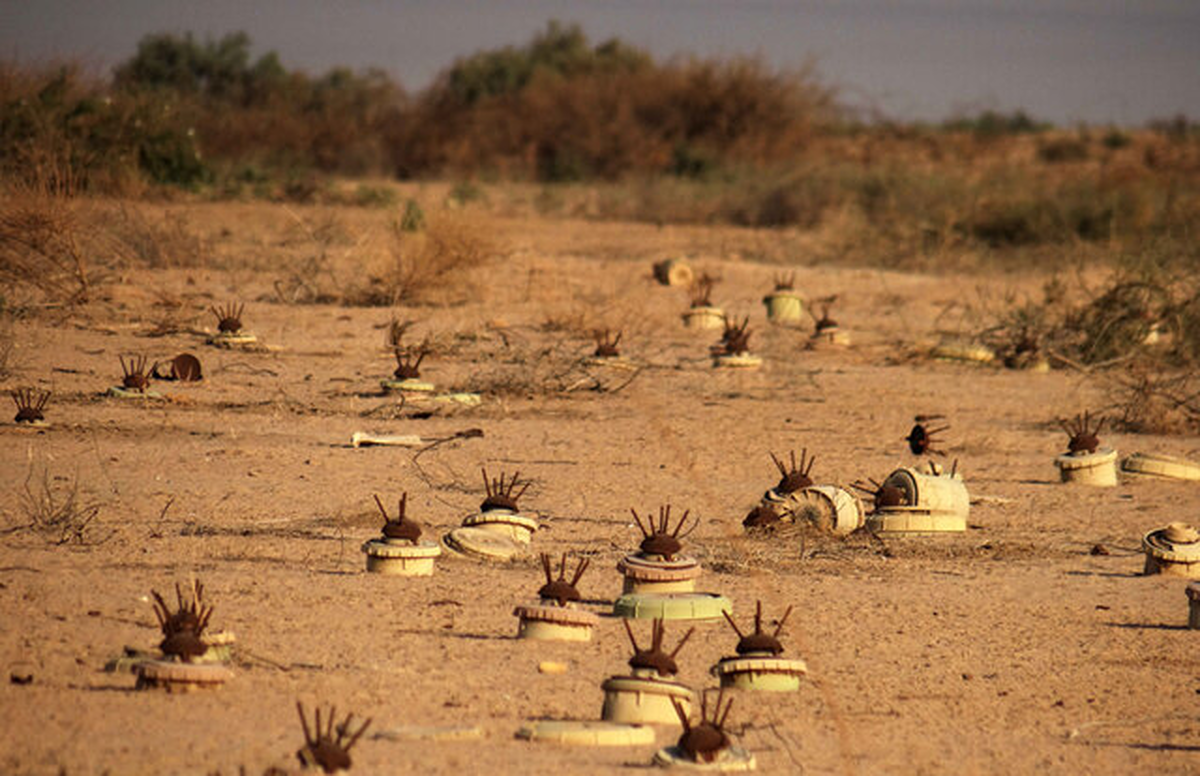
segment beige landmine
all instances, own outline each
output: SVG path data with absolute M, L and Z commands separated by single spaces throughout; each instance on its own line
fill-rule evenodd
M 531 484 L 527 482 L 517 491 L 519 472 L 506 482 L 504 471 L 498 477 L 489 479 L 485 467 L 482 471 L 487 496 L 478 511 L 466 517 L 462 522 L 463 528 L 475 528 L 500 534 L 521 545 L 527 545 L 531 542 L 533 533 L 540 527 L 537 518 L 521 514 L 517 502 Z
M 678 672 L 675 657 L 693 634 L 694 627 L 687 632 L 670 654 L 664 652 L 662 644 L 665 632 L 662 620 L 655 620 L 652 625 L 652 642 L 648 649 L 640 649 L 627 619 L 622 621 L 634 650 L 629 662 L 631 675 L 610 677 L 601 684 L 605 695 L 601 716 L 604 721 L 628 724 L 678 724 L 675 705 L 679 704 L 689 711 L 694 694 L 689 688 L 672 679 Z
M 660 284 L 670 286 L 685 286 L 693 283 L 694 272 L 685 259 L 679 258 L 673 258 L 660 261 L 653 265 L 653 275 Z
M 452 530 L 442 537 L 442 546 L 456 556 L 485 561 L 506 562 L 522 554 L 524 546 L 508 536 L 484 528 L 470 527 L 460 527 Z
M 1189 603 L 1189 616 L 1188 625 L 1189 629 L 1193 629 L 1200 630 L 1200 582 L 1191 582 L 1186 589 L 1186 593 Z
M 684 731 L 675 745 L 661 749 L 655 755 L 652 762 L 657 766 L 714 772 L 732 772 L 753 770 L 757 765 L 754 756 L 740 747 L 735 746 L 725 730 L 725 724 L 733 704 L 732 698 L 723 706 L 726 691 L 722 688 L 709 716 L 708 690 L 701 692 L 701 716 L 699 722 L 694 725 L 690 719 L 690 712 L 677 703 L 675 711 Z
M 721 369 L 753 370 L 759 368 L 762 363 L 761 357 L 750 353 L 748 344 L 751 332 L 748 326 L 750 316 L 746 316 L 740 324 L 728 318 L 724 321 L 724 327 L 721 341 L 711 349 L 714 367 Z
M 850 491 L 831 485 L 807 487 L 791 495 L 786 504 L 786 508 L 795 522 L 804 522 L 822 531 L 840 535 L 847 535 L 865 524 L 865 510 L 861 499 Z
M 985 345 L 961 341 L 949 340 L 938 344 L 930 352 L 931 356 L 937 359 L 970 363 L 988 364 L 994 361 L 996 357 L 995 352 Z
M 45 420 L 44 411 L 47 402 L 51 395 L 50 391 L 42 391 L 31 388 L 18 388 L 9 392 L 17 408 L 13 421 L 19 427 L 42 429 L 48 428 L 50 424 Z
M 379 538 L 369 540 L 363 544 L 362 549 L 366 556 L 366 568 L 368 572 L 402 576 L 428 576 L 433 575 L 435 560 L 441 553 L 441 549 L 436 543 L 420 542 L 421 529 L 419 525 L 406 517 L 407 493 L 403 493 L 398 504 L 398 514 L 395 520 L 389 517 L 378 495 L 373 497 L 385 521 Z
M 617 567 L 624 577 L 623 593 L 679 593 L 694 592 L 695 581 L 701 574 L 699 563 L 693 558 L 682 554 L 682 543 L 679 537 L 688 520 L 690 509 L 685 511 L 673 528 L 670 524 L 671 516 L 671 505 L 664 505 L 659 508 L 658 519 L 648 515 L 644 523 L 634 508 L 629 509 L 643 538 L 637 552 L 627 555 L 618 562 Z
M 524 724 L 516 733 L 517 738 L 537 742 L 546 742 L 578 746 L 636 746 L 654 743 L 656 736 L 654 728 L 644 725 L 635 725 L 604 721 L 578 720 L 538 720 Z
M 762 604 L 759 600 L 756 605 L 754 632 L 744 635 L 731 616 L 725 613 L 725 618 L 739 638 L 735 656 L 723 658 L 712 667 L 712 673 L 719 677 L 721 686 L 747 690 L 774 691 L 799 691 L 801 679 L 808 672 L 805 661 L 781 657 L 784 649 L 778 637 L 792 610 L 790 605 L 779 621 L 773 634 L 762 631 Z
M 230 302 L 223 307 L 214 306 L 209 309 L 217 320 L 217 333 L 207 338 L 207 344 L 224 349 L 236 349 L 255 350 L 258 345 L 258 338 L 252 333 L 244 329 L 241 318 L 245 305 Z
M 1153 454 L 1137 452 L 1125 458 L 1121 467 L 1123 471 L 1137 475 L 1189 481 L 1200 481 L 1200 463 L 1186 459 L 1157 454 Z
M 1172 522 L 1165 527 L 1149 532 L 1143 537 L 1142 546 L 1146 557 L 1144 569 L 1144 574 L 1161 574 L 1184 577 L 1191 579 L 1200 579 L 1200 533 L 1193 526 L 1180 522 Z
M 202 661 L 211 648 L 204 635 L 214 608 L 203 601 L 203 586 L 197 581 L 193 581 L 190 597 L 186 599 L 180 586 L 176 585 L 178 607 L 173 612 L 157 591 L 152 591 L 154 611 L 164 638 L 159 645 L 163 658 L 145 660 L 134 665 L 138 689 L 158 688 L 172 693 L 219 687 L 233 676 L 233 672 L 222 664 Z
M 807 345 L 808 349 L 819 349 L 829 347 L 843 347 L 851 345 L 851 337 L 849 333 L 841 328 L 837 322 L 830 317 L 830 310 L 832 305 L 837 299 L 836 295 L 818 301 L 821 306 L 821 316 L 817 317 L 810 308 L 808 312 L 814 321 L 814 330 Z
M 711 300 L 711 295 L 716 282 L 715 278 L 705 273 L 690 287 L 690 307 L 682 316 L 685 327 L 692 329 L 705 330 L 722 329 L 725 325 L 725 314 L 722 308 L 713 304 Z
M 630 510 L 643 537 L 637 552 L 627 555 L 618 562 L 617 568 L 623 575 L 623 593 L 614 604 L 613 613 L 618 617 L 638 619 L 681 619 L 712 620 L 720 617 L 722 611 L 732 608 L 723 596 L 695 591 L 695 580 L 703 573 L 698 561 L 682 553 L 681 534 L 690 514 L 686 510 L 672 529 L 670 505 L 660 506 L 657 519 L 649 516 L 643 521 L 634 508 Z
M 1069 436 L 1068 452 L 1055 457 L 1055 463 L 1059 470 L 1062 481 L 1101 487 L 1112 487 L 1118 485 L 1117 468 L 1117 450 L 1100 446 L 1098 435 L 1105 423 L 1105 418 L 1098 418 L 1093 428 L 1089 412 L 1085 412 L 1071 420 L 1060 419 L 1059 424 Z
M 542 553 L 541 560 L 546 582 L 538 591 L 540 603 L 517 606 L 513 612 L 519 619 L 518 638 L 538 640 L 590 641 L 594 629 L 599 623 L 599 617 L 595 613 L 575 608 L 581 597 L 576 586 L 591 561 L 586 558 L 580 560 L 570 581 L 566 580 L 567 555 L 563 554 L 557 579 L 553 576 L 550 555 Z
M 768 320 L 773 323 L 782 325 L 797 324 L 803 319 L 805 307 L 802 297 L 794 290 L 795 280 L 795 273 L 776 275 L 774 282 L 774 290 L 763 298 Z
M 957 470 L 957 460 L 949 473 L 945 473 L 940 466 L 930 460 L 928 473 L 907 467 L 897 470 L 887 477 L 874 493 L 875 503 L 873 512 L 866 518 L 865 526 L 876 535 L 933 535 L 965 531 L 970 507 L 969 493 Z M 890 497 L 881 501 L 880 491 L 887 493 Z M 872 492 L 859 484 L 854 487 L 867 492 Z
M 426 442 L 418 435 L 400 435 L 380 434 L 362 431 L 354 431 L 351 436 L 351 446 L 355 448 L 363 447 L 378 446 L 417 447 L 423 446 Z
M 118 357 L 122 368 L 123 376 L 121 385 L 110 387 L 107 391 L 107 395 L 117 398 L 128 399 L 161 399 L 163 395 L 149 389 L 153 366 L 148 364 L 148 359 L 144 356 L 131 356 L 127 363 L 123 355 Z

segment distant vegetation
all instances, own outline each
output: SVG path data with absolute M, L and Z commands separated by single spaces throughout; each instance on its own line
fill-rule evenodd
M 465 191 L 498 182 L 585 183 L 595 191 L 585 215 L 669 222 L 722 222 L 764 227 L 838 230 L 833 251 L 875 262 L 928 265 L 961 250 L 1037 253 L 1063 246 L 1094 245 L 1111 252 L 1192 239 L 1200 218 L 1200 130 L 1183 116 L 1136 130 L 1051 127 L 1023 113 L 986 112 L 931 125 L 857 121 L 811 71 L 777 72 L 756 59 L 657 59 L 617 39 L 594 44 L 576 27 L 551 23 L 522 46 L 485 51 L 454 61 L 427 89 L 412 95 L 381 71 L 332 70 L 319 76 L 287 69 L 272 52 L 253 58 L 249 37 L 240 33 L 202 42 L 189 35 L 152 35 L 106 79 L 88 77 L 75 67 L 35 68 L 0 64 L 0 175 L 6 183 L 52 192 L 140 196 L 182 189 L 217 198 L 250 196 L 305 201 L 325 197 L 332 177 L 451 178 Z M 559 186 L 538 201 L 543 213 L 573 213 L 571 187 Z M 384 188 L 365 186 L 348 203 L 391 208 L 397 201 Z

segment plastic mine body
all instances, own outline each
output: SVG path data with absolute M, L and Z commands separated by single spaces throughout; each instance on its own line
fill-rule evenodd
M 661 678 L 651 670 L 634 669 L 631 676 L 612 676 L 601 685 L 605 695 L 601 716 L 605 721 L 629 724 L 658 724 L 679 726 L 679 718 L 672 701 L 678 702 L 689 715 L 694 697 L 692 690 L 677 682 Z
M 867 528 L 878 535 L 931 535 L 965 531 L 970 507 L 969 493 L 961 478 L 956 475 L 926 473 L 907 467 L 895 471 L 884 481 L 884 485 L 897 488 L 904 494 L 904 505 L 878 508 L 866 521 Z
M 538 604 L 529 604 L 516 607 L 513 612 L 519 619 L 518 638 L 523 639 L 555 641 L 591 641 L 593 630 L 599 622 L 599 616 L 592 612 L 572 607 L 543 602 Z
M 781 324 L 797 323 L 802 320 L 804 312 L 804 304 L 801 296 L 793 290 L 781 289 L 773 292 L 764 297 L 763 302 L 766 308 L 767 317 L 771 322 Z
M 429 576 L 433 573 L 435 560 L 441 553 L 441 549 L 438 545 L 430 543 L 415 544 L 406 540 L 381 538 L 368 541 L 361 547 L 366 557 L 366 570 L 369 572 L 401 576 Z
M 1055 457 L 1055 464 L 1059 469 L 1062 482 L 1083 484 L 1100 487 L 1112 487 L 1118 485 L 1117 468 L 1117 451 L 1110 448 L 1100 448 L 1092 453 L 1066 453 Z
M 723 309 L 715 306 L 690 307 L 682 316 L 685 327 L 690 329 L 707 330 L 719 330 L 724 328 L 725 316 Z
M 462 527 L 475 528 L 498 533 L 516 542 L 527 545 L 531 542 L 533 533 L 538 529 L 539 524 L 536 518 L 531 517 L 505 509 L 492 509 L 485 511 L 481 511 L 468 516 L 462 522 Z
M 623 593 L 645 594 L 650 593 L 689 593 L 695 591 L 695 582 L 702 572 L 700 565 L 693 557 L 679 556 L 672 560 L 667 560 L 661 556 L 636 553 L 625 557 L 618 562 L 617 569 L 624 577 Z
M 1143 538 L 1142 545 L 1145 556 L 1144 574 L 1162 574 L 1200 580 L 1200 534 L 1192 526 L 1182 523 L 1173 523 L 1165 527 L 1149 532 Z

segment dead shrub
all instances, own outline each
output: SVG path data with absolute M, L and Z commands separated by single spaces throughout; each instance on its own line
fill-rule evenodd
M 454 211 L 441 211 L 430 216 L 427 227 L 420 231 L 408 231 L 397 225 L 394 229 L 391 270 L 382 280 L 389 297 L 388 304 L 411 303 L 436 304 L 458 301 L 469 288 L 468 271 L 481 265 L 499 253 L 496 240 L 468 214 Z
M 210 242 L 196 234 L 191 227 L 186 214 L 163 209 L 159 218 L 154 217 L 141 208 L 122 206 L 109 222 L 109 229 L 125 257 L 138 265 L 153 269 L 207 266 L 212 250 Z
M 1142 362 L 1129 369 L 1110 375 L 1107 380 L 1106 389 L 1116 429 L 1129 432 L 1156 434 L 1200 434 L 1200 378 L 1192 371 L 1173 371 L 1166 373 L 1159 371 L 1159 364 Z
M 20 497 L 20 505 L 23 521 L 10 527 L 11 531 L 27 530 L 39 534 L 55 545 L 76 544 L 83 545 L 100 543 L 110 538 L 111 534 L 98 536 L 93 524 L 102 506 L 81 496 L 78 473 L 73 477 L 51 474 L 48 466 L 31 463 Z
M 86 302 L 95 280 L 89 261 L 89 229 L 82 219 L 78 202 L 63 196 L 28 189 L 14 194 L 0 204 L 0 283 L 10 288 L 23 287 L 36 290 L 50 303 L 72 305 Z

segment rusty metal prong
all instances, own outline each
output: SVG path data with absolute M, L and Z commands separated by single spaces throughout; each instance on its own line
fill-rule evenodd
M 311 746 L 317 742 L 312 736 L 309 729 L 303 706 L 301 701 L 297 700 L 296 704 L 305 738 L 305 741 L 308 746 Z
M 577 584 L 590 564 L 590 558 L 581 558 L 570 584 L 573 588 Z
M 724 711 L 721 715 L 719 720 L 713 720 L 719 729 L 723 729 L 728 716 L 730 712 L 735 699 L 731 697 L 725 707 Z M 724 691 L 722 687 L 718 699 L 718 711 L 720 706 Z
M 671 533 L 672 537 L 678 537 L 690 514 L 690 510 L 685 510 L 683 515 L 677 524 L 675 530 Z
M 635 653 L 641 652 L 642 651 L 639 646 L 628 619 L 621 619 L 624 627 Z
M 780 618 L 774 631 L 773 636 L 777 638 L 781 632 L 788 618 L 793 610 L 793 605 L 789 605 L 785 611 L 784 615 Z
M 788 472 L 785 466 L 773 452 L 768 452 L 771 458 L 775 464 L 781 475 L 787 477 Z
M 345 744 L 344 748 L 347 753 L 357 742 L 371 725 L 373 718 L 367 718 L 357 732 L 350 737 Z M 349 728 L 350 720 L 348 717 L 345 727 Z
M 954 477 L 956 474 L 958 462 L 957 457 L 953 462 L 950 474 L 951 477 Z
M 390 518 L 380 498 L 377 494 L 373 494 L 373 498 L 386 522 L 390 522 Z
M 671 702 L 686 734 L 691 729 L 690 722 L 687 715 L 684 711 L 681 702 L 677 699 L 671 696 Z
M 673 659 L 687 642 L 696 630 L 694 626 L 687 631 L 687 632 L 669 656 Z
M 553 580 L 551 563 L 549 553 L 540 553 L 540 558 L 547 584 L 551 583 Z
M 648 531 L 643 525 L 640 517 L 634 508 L 631 507 L 630 510 L 640 531 L 644 537 L 648 537 L 652 535 L 652 531 Z
M 722 609 L 721 612 L 727 622 L 728 622 L 740 639 L 745 638 L 744 634 L 740 630 L 737 624 L 727 610 Z

